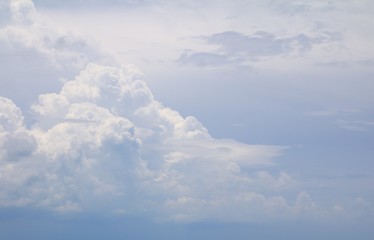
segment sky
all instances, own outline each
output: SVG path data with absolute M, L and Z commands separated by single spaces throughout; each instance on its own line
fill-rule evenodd
M 65 0 L 0 0 L 0 239 L 256 239 L 261 240 L 288 239 L 350 239 L 371 240 L 374 235 L 374 46 L 374 5 L 373 1 L 233 0 L 204 1 L 166 0 Z

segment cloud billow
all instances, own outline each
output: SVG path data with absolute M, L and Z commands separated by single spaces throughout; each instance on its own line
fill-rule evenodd
M 251 179 L 240 167 L 248 169 L 254 166 L 271 164 L 271 158 L 279 154 L 282 148 L 269 146 L 252 146 L 229 140 L 217 140 L 212 138 L 202 124 L 193 117 L 184 118 L 177 112 L 166 107 L 154 100 L 152 94 L 143 81 L 139 79 L 139 71 L 132 66 L 119 68 L 89 64 L 75 79 L 66 82 L 59 93 L 41 94 L 38 102 L 32 106 L 37 122 L 29 129 L 25 128 L 20 110 L 8 99 L 2 98 L 2 112 L 7 112 L 2 121 L 4 135 L 17 137 L 2 137 L 2 145 L 9 151 L 17 153 L 17 149 L 7 148 L 9 141 L 17 141 L 19 154 L 2 154 L 3 167 L 2 176 L 4 182 L 3 195 L 12 199 L 5 198 L 2 204 L 29 204 L 49 208 L 55 211 L 82 211 L 110 205 L 113 212 L 119 211 L 134 212 L 138 207 L 148 205 L 151 210 L 154 204 L 165 207 L 165 218 L 182 218 L 180 214 L 186 204 L 182 199 L 190 199 L 193 208 L 202 207 L 222 197 L 228 198 L 236 188 L 245 188 L 262 179 Z M 24 184 L 22 198 L 14 202 L 17 184 Z M 182 220 L 198 219 L 202 216 L 189 215 L 188 210 Z M 25 177 L 14 182 L 12 175 L 21 175 Z M 198 202 L 205 202 L 202 205 L 193 206 Z M 8 126 L 9 121 L 14 124 Z M 207 196 L 214 199 L 207 200 Z M 176 207 L 180 204 L 182 209 Z

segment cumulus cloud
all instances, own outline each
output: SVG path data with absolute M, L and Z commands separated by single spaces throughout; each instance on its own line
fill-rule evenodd
M 218 140 L 211 137 L 205 127 L 195 118 L 191 116 L 184 118 L 177 112 L 164 106 L 155 100 L 144 82 L 139 71 L 132 66 L 117 68 L 90 64 L 74 79 L 65 83 L 60 92 L 40 95 L 38 103 L 32 106 L 37 121 L 29 130 L 23 127 L 21 111 L 9 100 L 3 99 L 3 109 L 10 109 L 1 124 L 13 135 L 22 128 L 25 133 L 16 137 L 18 150 L 6 149 L 18 153 L 17 157 L 26 159 L 17 161 L 17 166 L 4 159 L 4 164 L 10 165 L 13 172 L 28 176 L 20 182 L 30 182 L 23 197 L 32 203 L 58 211 L 89 210 L 111 206 L 113 212 L 124 209 L 129 213 L 141 207 L 156 211 L 155 206 L 166 206 L 160 215 L 171 219 L 185 211 L 185 203 L 179 208 L 167 206 L 174 202 L 179 203 L 180 199 L 195 199 L 188 208 L 196 208 L 195 201 L 209 202 L 232 197 L 255 188 L 257 183 L 276 188 L 284 184 L 290 184 L 291 178 L 284 173 L 276 180 L 268 172 L 259 172 L 251 176 L 251 168 L 255 166 L 265 166 L 272 163 L 272 158 L 280 153 L 283 148 L 274 146 L 251 146 L 231 140 Z M 3 195 L 8 197 L 16 185 L 6 178 L 8 184 Z M 33 172 L 28 168 L 31 164 L 38 165 L 38 172 Z M 207 213 L 203 213 L 186 219 L 199 219 Z M 9 177 L 9 172 L 4 168 L 3 177 Z M 6 122 L 13 122 L 12 126 L 7 126 Z M 22 174 L 26 170 L 30 175 Z M 236 211 L 227 207 L 227 211 Z
M 57 212 L 92 211 L 117 214 L 148 214 L 150 218 L 165 220 L 196 221 L 202 219 L 245 221 L 282 217 L 294 217 L 316 211 L 317 207 L 306 192 L 296 193 L 290 197 L 282 196 L 282 190 L 294 189 L 295 181 L 285 172 L 273 173 L 269 170 L 274 164 L 274 158 L 283 152 L 284 146 L 250 145 L 227 139 L 214 139 L 202 123 L 192 116 L 183 117 L 176 111 L 165 106 L 156 100 L 142 77 L 142 73 L 134 66 L 105 65 L 86 56 L 99 56 L 82 41 L 69 40 L 69 36 L 60 37 L 55 33 L 49 38 L 49 29 L 41 26 L 32 2 L 27 0 L 19 1 L 14 0 L 2 5 L 1 11 L 10 12 L 11 20 L 0 28 L 0 41 L 7 43 L 7 47 L 0 47 L 1 52 L 22 56 L 19 65 L 9 63 L 2 76 L 11 76 L 15 71 L 25 69 L 25 51 L 32 53 L 29 60 L 36 60 L 37 68 L 30 67 L 28 74 L 16 75 L 23 87 L 32 89 L 34 84 L 42 84 L 32 73 L 49 69 L 48 81 L 57 81 L 61 77 L 67 78 L 55 86 L 56 91 L 43 92 L 41 88 L 28 96 L 34 101 L 31 107 L 16 105 L 23 96 L 11 93 L 0 99 L 0 207 L 26 206 L 47 209 Z M 13 91 L 13 87 L 1 82 L 3 93 Z M 68 77 L 61 73 L 69 71 Z M 25 112 L 32 114 L 25 116 Z

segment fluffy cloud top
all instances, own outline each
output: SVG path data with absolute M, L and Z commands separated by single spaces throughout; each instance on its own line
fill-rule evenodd
M 150 211 L 162 210 L 159 214 L 167 218 L 179 218 L 194 219 L 202 217 L 199 213 L 206 205 L 217 206 L 213 212 L 223 207 L 230 198 L 237 198 L 236 194 L 253 194 L 261 200 L 268 201 L 263 195 L 251 192 L 256 184 L 262 184 L 267 188 L 286 187 L 293 182 L 287 174 L 282 174 L 278 179 L 265 172 L 252 176 L 247 172 L 252 166 L 269 164 L 272 157 L 280 153 L 281 147 L 263 146 L 252 146 L 229 140 L 217 140 L 212 138 L 200 122 L 191 116 L 184 118 L 177 112 L 165 107 L 154 99 L 137 69 L 132 66 L 119 68 L 103 66 L 91 63 L 73 80 L 66 82 L 59 93 L 41 94 L 38 102 L 32 106 L 36 122 L 29 130 L 24 126 L 22 113 L 18 107 L 8 99 L 2 98 L 1 104 L 2 148 L 6 150 L 1 156 L 2 167 L 1 176 L 4 187 L 2 188 L 3 206 L 29 204 L 48 208 L 59 211 L 71 211 L 101 209 L 114 212 L 118 211 L 135 212 L 144 207 Z M 187 208 L 194 208 L 195 213 L 185 208 L 187 203 Z M 23 176 L 17 179 L 13 176 Z M 203 210 L 203 216 L 208 214 Z M 227 211 L 233 206 L 229 205 Z

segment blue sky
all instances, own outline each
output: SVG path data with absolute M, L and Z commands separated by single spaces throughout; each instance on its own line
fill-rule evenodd
M 300 239 L 372 239 L 374 215 L 374 162 L 374 99 L 373 95 L 374 35 L 374 4 L 370 1 L 166 1 L 89 0 L 84 1 L 4 0 L 0 4 L 0 200 L 0 237 L 6 239 L 125 239 Z

